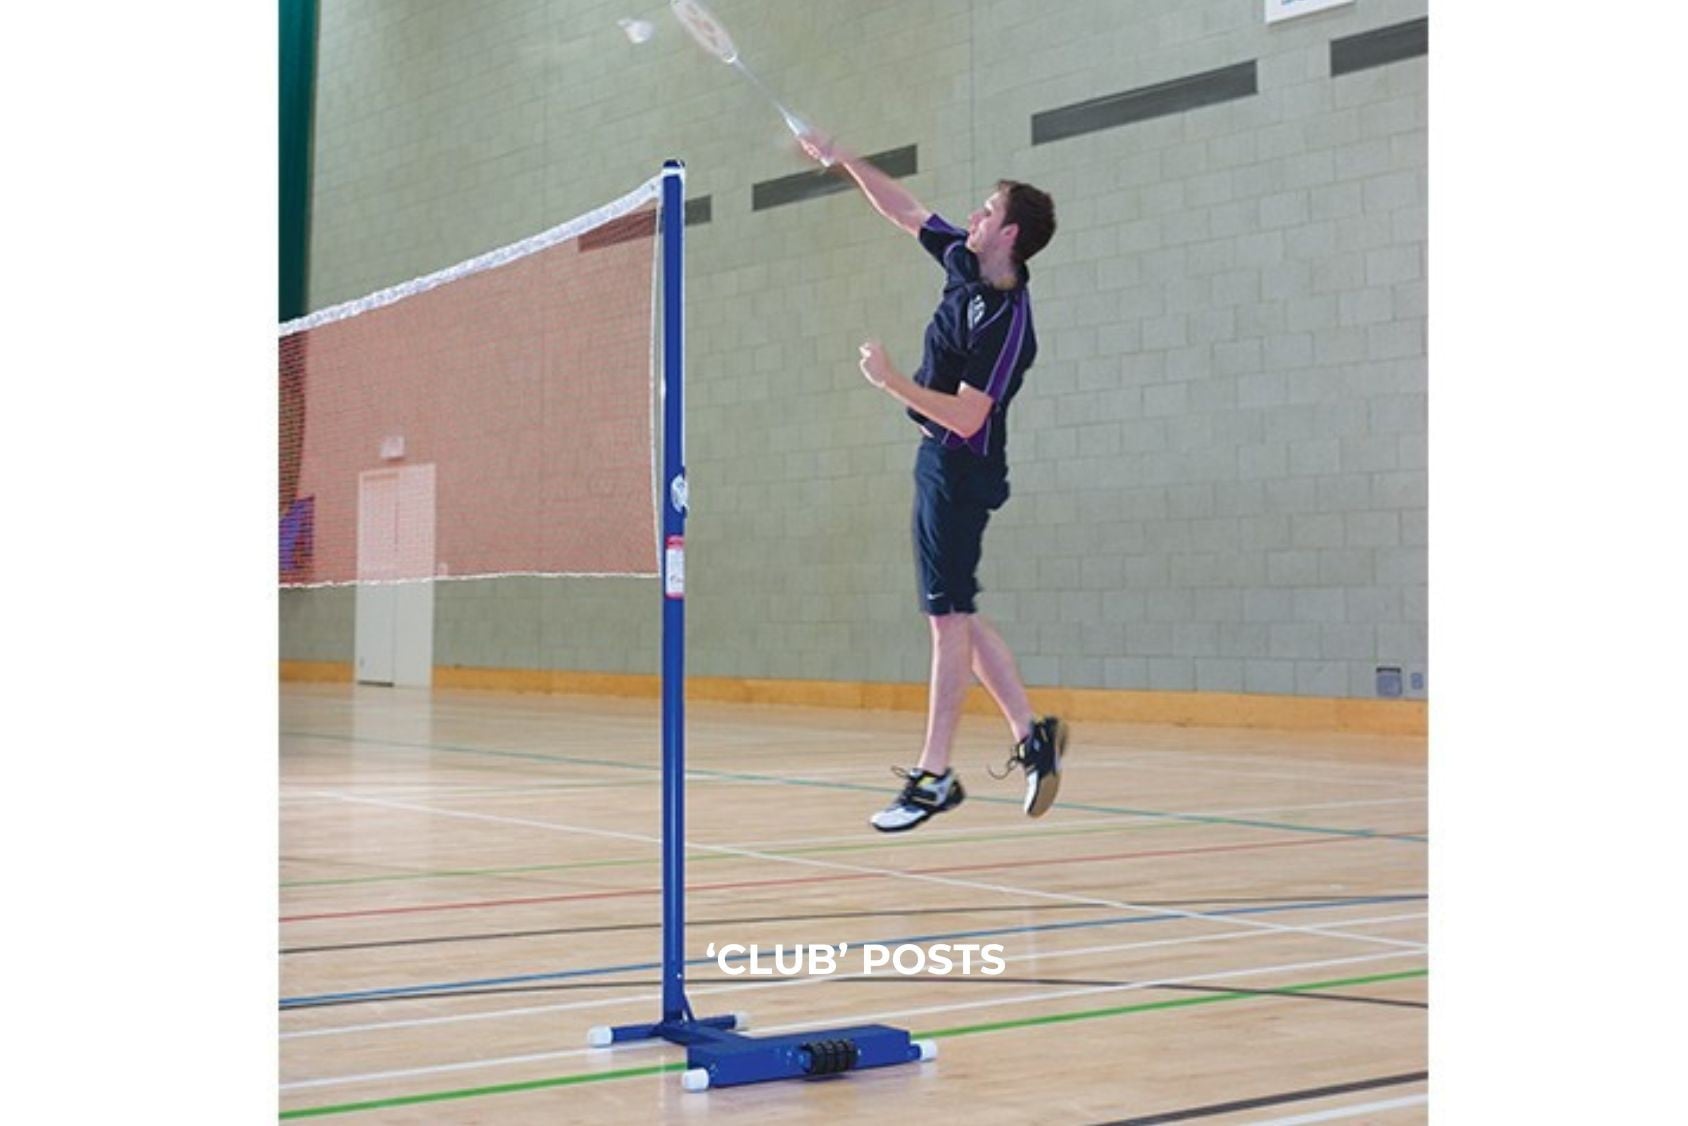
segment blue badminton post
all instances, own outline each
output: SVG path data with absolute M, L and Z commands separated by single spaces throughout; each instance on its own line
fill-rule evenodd
M 913 1042 L 906 1031 L 879 1024 L 752 1039 L 732 1030 L 745 1027 L 745 1017 L 735 1014 L 697 1019 L 685 995 L 684 886 L 684 558 L 685 523 L 688 510 L 684 437 L 684 165 L 672 160 L 664 164 L 659 219 L 661 246 L 663 457 L 662 533 L 663 623 L 662 659 L 663 859 L 662 1019 L 655 1023 L 592 1028 L 587 1043 L 596 1047 L 659 1037 L 687 1047 L 688 1070 L 681 1076 L 684 1088 L 691 1091 L 777 1079 L 824 1075 L 935 1058 L 933 1041 Z
M 684 992 L 684 539 L 687 504 L 684 439 L 684 302 L 683 283 L 684 239 L 684 166 L 676 160 L 664 165 L 660 214 L 662 267 L 663 353 L 663 512 L 662 741 L 663 763 L 663 1022 L 678 1022 L 692 1017 Z

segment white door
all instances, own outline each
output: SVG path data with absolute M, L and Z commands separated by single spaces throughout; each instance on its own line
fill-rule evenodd
M 355 619 L 356 680 L 361 683 L 424 686 L 431 684 L 433 628 L 434 521 L 434 465 L 367 471 L 359 475 L 358 566 Z

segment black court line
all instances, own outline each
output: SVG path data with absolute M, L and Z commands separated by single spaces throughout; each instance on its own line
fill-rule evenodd
M 1033 146 L 1255 95 L 1258 91 L 1256 60 L 1241 63 L 1109 95 L 1034 114 L 1031 120 Z
M 723 926 L 923 915 L 969 914 L 1011 911 L 1048 911 L 1103 910 L 1104 904 L 1058 904 L 962 906 L 958 907 L 828 912 L 687 920 L 689 927 Z M 575 927 L 420 937 L 382 941 L 282 948 L 281 955 L 303 954 L 449 943 L 590 934 L 660 930 L 663 924 L 658 920 L 645 922 L 590 925 Z M 1302 902 L 1306 900 L 1285 897 L 1281 902 Z
M 833 169 L 800 173 L 753 184 L 752 211 L 760 211 L 848 190 L 853 187 L 853 182 Z M 918 145 L 911 145 L 867 156 L 866 161 L 893 178 L 907 177 L 918 172 Z
M 1252 989 L 1230 986 L 1211 986 L 1173 983 L 1155 986 L 1155 988 L 1177 991 L 1208 993 L 1241 994 L 1262 997 L 1282 997 L 1288 999 L 1312 999 L 1393 1007 L 1417 1008 L 1426 1010 L 1430 1007 L 1427 1002 L 1412 1001 L 1301 991 L 1290 991 L 1266 989 Z
M 1194 1107 L 1146 1116 L 1112 1120 L 1096 1126 L 1154 1126 L 1280 1105 L 1427 1081 L 1428 1071 L 1420 1071 L 1301 1090 L 1218 1104 Z
M 284 956 L 473 942 L 660 930 L 660 921 L 525 930 L 425 936 L 379 941 L 285 947 L 278 952 Z M 989 905 L 812 913 L 688 920 L 688 925 L 694 927 L 806 922 L 821 920 L 876 918 L 927 915 L 1103 910 L 1104 904 L 1041 903 L 1020 905 Z M 1199 900 L 1144 900 L 1140 906 L 1163 908 L 1210 908 L 1236 904 L 1310 902 L 1333 905 L 1353 900 L 1370 903 L 1382 900 L 1402 902 L 1422 901 L 1429 897 L 1422 893 L 1349 897 L 1317 897 L 1295 896 L 1210 898 Z
M 337 998 L 283 1006 L 282 1012 L 384 1002 L 498 996 L 525 996 L 537 994 L 627 988 L 659 988 L 662 984 L 661 977 L 602 981 L 492 987 L 480 989 L 421 990 L 370 997 Z M 1135 983 L 1111 980 L 1028 977 L 941 976 L 892 974 L 886 977 L 854 976 L 837 978 L 836 983 L 885 985 L 912 983 L 967 985 L 1029 985 L 1122 988 Z M 712 976 L 702 977 L 687 975 L 687 986 L 724 985 L 809 980 L 803 976 L 749 977 Z M 1313 996 L 1309 994 L 1285 994 L 1289 996 Z
M 820 979 L 830 983 L 884 985 L 916 983 L 975 986 L 1006 985 L 1123 989 L 1137 986 L 1146 991 L 1189 991 L 1251 996 L 1420 1008 L 1427 1009 L 1427 1004 L 1387 999 L 1300 991 L 1259 990 L 1219 986 L 1209 987 L 1106 979 L 1009 976 L 953 976 L 892 974 L 884 976 L 853 976 Z M 282 1005 L 282 1012 L 383 1003 L 479 997 L 519 997 L 590 990 L 608 990 L 626 988 L 656 988 L 662 986 L 662 978 L 638 978 L 601 981 L 502 986 L 474 989 L 424 989 L 371 996 L 334 998 Z M 746 984 L 748 977 L 720 975 L 703 977 L 687 975 L 687 986 Z M 811 980 L 798 975 L 756 978 L 760 982 Z
M 1428 54 L 1428 16 L 1334 40 L 1330 44 L 1330 67 L 1332 77 Z

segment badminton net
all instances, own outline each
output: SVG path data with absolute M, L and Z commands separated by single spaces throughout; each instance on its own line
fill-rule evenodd
M 654 575 L 657 568 L 653 407 L 656 211 L 660 182 L 655 178 L 614 202 L 545 232 L 418 279 L 282 324 L 279 333 L 279 575 L 283 587 L 513 575 Z

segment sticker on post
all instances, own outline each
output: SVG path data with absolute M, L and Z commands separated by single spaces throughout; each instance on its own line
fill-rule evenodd
M 682 599 L 684 595 L 684 565 L 685 553 L 683 536 L 672 535 L 667 537 L 665 556 L 665 596 L 672 599 Z

